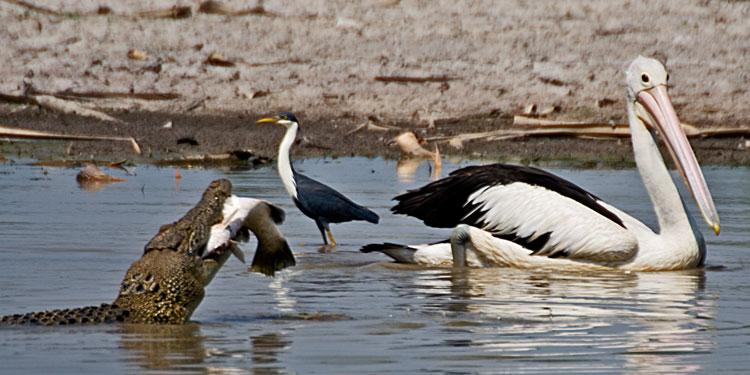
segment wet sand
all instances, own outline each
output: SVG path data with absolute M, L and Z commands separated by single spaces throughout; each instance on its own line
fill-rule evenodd
M 609 123 L 625 123 L 623 67 L 641 53 L 666 60 L 672 79 L 671 93 L 680 119 L 701 128 L 712 126 L 742 127 L 750 125 L 748 54 L 750 3 L 733 1 L 586 2 L 520 1 L 455 2 L 347 1 L 264 1 L 264 15 L 226 16 L 198 13 L 199 2 L 178 3 L 191 9 L 189 18 L 161 19 L 131 16 L 139 11 L 168 8 L 176 4 L 169 1 L 100 1 L 83 4 L 52 1 L 36 4 L 68 15 L 56 16 L 0 2 L 0 44 L 0 59 L 13 62 L 0 67 L 0 92 L 18 96 L 30 89 L 47 93 L 74 92 L 152 93 L 176 95 L 170 100 L 99 99 L 83 102 L 126 121 L 117 125 L 41 111 L 32 106 L 0 104 L 0 124 L 72 134 L 113 134 L 134 136 L 146 152 L 134 158 L 125 145 L 97 142 L 0 143 L 0 153 L 47 159 L 127 158 L 144 162 L 248 149 L 259 157 L 272 157 L 282 132 L 252 125 L 257 116 L 292 109 L 302 121 L 304 140 L 295 150 L 297 157 L 328 155 L 397 156 L 386 142 L 399 131 L 347 133 L 372 117 L 380 124 L 412 130 L 425 137 L 510 127 L 511 118 L 529 104 L 558 109 L 550 118 Z M 599 141 L 555 138 L 504 141 L 473 141 L 460 150 L 444 146 L 443 154 L 524 162 L 565 161 L 586 165 L 630 163 L 632 159 L 628 140 Z M 748 164 L 750 153 L 741 138 L 694 141 L 699 160 L 705 164 Z M 221 53 L 232 66 L 219 66 L 206 63 L 212 53 Z M 227 0 L 226 6 L 241 10 L 256 5 Z M 102 5 L 111 8 L 109 15 L 87 15 Z M 127 58 L 131 48 L 144 52 L 143 60 Z M 170 119 L 175 126 L 169 131 L 160 127 Z M 426 129 L 431 118 L 437 128 Z

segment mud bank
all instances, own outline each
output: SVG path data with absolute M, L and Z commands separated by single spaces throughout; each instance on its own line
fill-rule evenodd
M 112 136 L 134 137 L 142 149 L 142 155 L 135 154 L 127 142 L 89 141 L 36 141 L 0 140 L 0 154 L 9 158 L 20 157 L 49 161 L 121 160 L 126 159 L 134 163 L 205 165 L 216 164 L 263 164 L 274 158 L 284 130 L 281 126 L 254 124 L 261 114 L 190 115 L 169 113 L 135 112 L 110 113 L 125 122 L 115 124 L 69 115 L 62 115 L 33 108 L 0 112 L 0 123 L 35 130 L 61 132 L 68 134 L 90 134 Z M 391 140 L 402 131 L 413 131 L 421 137 L 427 138 L 493 130 L 512 127 L 512 118 L 508 114 L 494 113 L 450 121 L 435 121 L 435 128 L 415 127 L 410 123 L 380 123 L 390 129 L 381 131 L 362 129 L 355 131 L 363 123 L 362 119 L 347 117 L 332 118 L 299 116 L 302 123 L 297 142 L 292 151 L 295 158 L 356 156 L 398 158 L 401 153 Z M 464 142 L 461 150 L 439 142 L 441 153 L 449 157 L 482 159 L 520 163 L 590 167 L 617 167 L 633 165 L 632 149 L 628 138 L 603 140 L 553 137 L 490 141 L 480 140 Z M 702 165 L 750 165 L 750 150 L 746 149 L 744 138 L 729 137 L 690 140 Z M 429 143 L 425 147 L 432 149 L 435 143 Z

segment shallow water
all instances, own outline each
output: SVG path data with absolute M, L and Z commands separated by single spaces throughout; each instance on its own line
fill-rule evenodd
M 361 244 L 383 241 L 417 243 L 442 239 L 449 232 L 423 227 L 417 220 L 389 215 L 390 197 L 429 181 L 428 165 L 420 166 L 413 177 L 396 177 L 396 162 L 355 158 L 298 161 L 298 170 L 330 184 L 381 215 L 381 224 L 351 223 L 332 226 L 340 247 L 331 255 L 316 252 L 321 240 L 313 222 L 300 214 L 285 193 L 273 167 L 247 171 L 184 170 L 178 186 L 171 168 L 139 167 L 127 182 L 109 185 L 94 193 L 79 189 L 73 169 L 46 169 L 24 165 L 0 164 L 0 286 L 0 314 L 112 302 L 124 272 L 161 225 L 177 219 L 193 206 L 210 180 L 224 176 L 233 182 L 236 194 L 267 199 L 287 209 L 287 222 L 281 227 L 297 256 L 299 265 L 270 278 L 246 271 L 246 266 L 231 258 L 208 289 L 206 298 L 193 316 L 194 324 L 178 327 L 110 326 L 0 329 L 0 373 L 253 373 L 404 373 L 427 372 L 474 373 L 603 373 L 689 373 L 746 372 L 750 340 L 750 278 L 747 274 L 750 252 L 750 168 L 705 168 L 722 221 L 722 234 L 717 238 L 702 226 L 708 245 L 707 269 L 686 272 L 588 275 L 497 269 L 454 271 L 447 269 L 421 269 L 391 265 L 383 255 L 358 253 Z M 656 220 L 635 170 L 555 170 L 560 174 L 650 224 Z M 252 241 L 242 246 L 250 260 L 255 246 Z M 459 166 L 446 162 L 443 174 Z

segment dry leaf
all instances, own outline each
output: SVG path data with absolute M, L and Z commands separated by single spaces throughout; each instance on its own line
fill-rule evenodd
M 537 105 L 532 103 L 525 106 L 522 112 L 525 115 L 535 115 L 537 110 Z
M 141 51 L 137 49 L 130 49 L 127 54 L 127 58 L 134 60 L 144 60 L 148 58 L 148 56 L 146 52 Z
M 235 63 L 225 58 L 222 54 L 215 52 L 209 55 L 206 61 L 206 63 L 211 65 L 225 67 L 232 67 L 236 65 Z

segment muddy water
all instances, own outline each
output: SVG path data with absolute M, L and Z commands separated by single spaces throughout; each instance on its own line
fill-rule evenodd
M 422 227 L 416 220 L 389 215 L 390 197 L 430 180 L 428 165 L 419 165 L 413 175 L 396 175 L 396 162 L 355 158 L 298 162 L 298 170 L 325 181 L 381 214 L 381 225 L 350 223 L 332 227 L 340 246 L 334 254 L 317 253 L 320 238 L 314 223 L 300 214 L 286 196 L 273 168 L 246 171 L 182 170 L 182 180 L 176 185 L 173 169 L 140 167 L 124 182 L 93 191 L 81 190 L 74 180 L 76 170 L 0 164 L 0 314 L 112 301 L 123 273 L 160 225 L 175 220 L 194 204 L 209 181 L 222 176 L 232 180 L 237 194 L 265 198 L 286 208 L 288 220 L 282 227 L 297 255 L 299 265 L 272 279 L 246 271 L 246 266 L 233 259 L 219 273 L 189 325 L 176 327 L 112 326 L 0 329 L 0 373 L 305 373 L 404 373 L 427 372 L 476 373 L 504 372 L 555 373 L 647 372 L 684 373 L 745 372 L 750 348 L 750 275 L 750 168 L 707 168 L 705 172 L 723 220 L 721 237 L 706 234 L 709 255 L 706 269 L 674 273 L 585 275 L 496 269 L 458 271 L 401 267 L 386 263 L 385 257 L 356 251 L 364 243 L 384 241 L 412 243 L 442 239 L 448 232 Z M 655 221 L 637 173 L 632 170 L 553 170 L 651 224 Z M 255 243 L 242 246 L 250 259 Z M 459 166 L 446 162 L 444 173 Z

